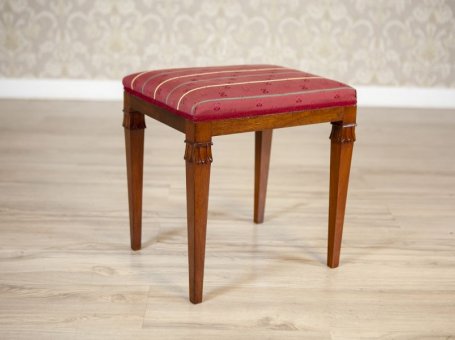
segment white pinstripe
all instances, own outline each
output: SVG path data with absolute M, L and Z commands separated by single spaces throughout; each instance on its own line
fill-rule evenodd
M 194 84 L 199 82 L 203 82 L 216 80 L 221 79 L 230 79 L 234 77 L 232 76 L 226 76 L 222 77 L 215 77 L 208 79 L 202 79 L 184 82 L 179 84 L 175 87 L 170 90 L 167 95 L 165 101 L 166 105 L 168 102 L 170 97 L 174 91 L 186 85 L 190 84 Z M 235 76 L 235 78 L 255 77 L 266 76 L 276 76 L 290 74 L 295 73 L 302 74 L 302 71 L 289 69 L 285 69 L 285 72 L 267 73 L 262 73 L 251 75 L 243 75 Z
M 223 86 L 239 85 L 248 84 L 262 83 L 271 82 L 287 81 L 292 80 L 313 79 L 320 79 L 323 77 L 315 76 L 311 76 L 309 77 L 303 77 L 287 78 L 275 79 L 271 80 L 251 81 L 246 82 L 230 83 L 219 84 L 209 85 L 198 87 L 190 90 L 184 93 L 180 98 L 177 104 L 176 109 L 178 110 L 180 106 L 180 104 L 183 98 L 187 95 L 195 91 L 203 89 L 216 87 Z
M 153 98 L 154 99 L 156 99 L 156 94 L 159 88 L 166 83 L 173 80 L 188 77 L 190 77 L 202 75 L 217 74 L 221 73 L 238 72 L 243 72 L 260 71 L 271 70 L 282 69 L 285 67 L 276 67 L 274 68 L 262 68 L 258 69 L 236 70 L 228 70 L 211 72 L 197 73 L 179 76 L 170 78 L 158 84 L 154 91 Z
M 134 84 L 137 79 L 138 78 L 142 75 L 146 74 L 147 73 L 151 71 L 145 71 L 143 72 L 142 72 L 135 76 L 132 80 L 130 85 L 132 90 L 134 90 Z
M 219 98 L 204 100 L 194 104 L 191 109 L 190 113 L 191 115 L 193 114 L 196 107 L 201 104 L 209 102 L 218 101 L 236 100 L 243 99 L 265 98 L 272 97 L 276 97 L 292 95 L 303 94 L 307 94 L 323 92 L 329 92 L 337 90 L 353 90 L 353 88 L 348 86 L 342 86 L 344 87 L 339 87 L 326 89 L 314 90 L 310 90 L 294 92 L 291 92 L 279 94 L 260 95 L 254 96 L 235 97 L 231 98 Z

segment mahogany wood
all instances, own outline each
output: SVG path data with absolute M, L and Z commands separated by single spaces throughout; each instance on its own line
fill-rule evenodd
M 123 125 L 124 129 L 127 171 L 128 193 L 130 228 L 130 234 L 131 248 L 138 251 L 141 247 L 142 204 L 143 172 L 144 129 L 145 125 L 144 114 L 130 109 L 129 100 L 125 97 L 124 116 Z
M 142 113 L 179 131 L 185 133 L 185 129 L 186 119 L 180 116 L 171 113 L 165 110 L 160 107 L 146 101 L 141 98 L 135 96 L 125 92 L 125 97 L 128 95 L 131 107 L 135 110 Z
M 206 124 L 196 124 L 188 123 L 186 129 L 186 145 L 184 158 L 186 162 L 187 209 L 188 256 L 189 264 L 189 293 L 190 301 L 195 304 L 202 302 L 206 236 L 207 216 L 209 192 L 210 170 L 212 160 L 211 147 L 212 143 L 211 138 L 210 125 Z
M 270 160 L 272 136 L 272 130 L 255 131 L 255 179 L 254 202 L 254 223 L 263 223 L 264 219 L 265 204 Z
M 343 119 L 344 109 L 343 107 L 334 107 L 336 108 L 331 108 L 311 110 L 296 112 L 272 114 L 250 117 L 215 120 L 211 122 L 213 136 L 255 131 L 304 125 L 327 122 L 338 121 Z
M 353 147 L 355 139 L 355 111 L 351 110 L 343 122 L 332 122 L 332 131 L 330 136 L 331 142 L 330 173 L 329 206 L 328 239 L 327 265 L 332 268 L 338 267 L 339 263 L 346 203 L 350 170 Z
M 304 125 L 327 122 L 339 121 L 343 120 L 344 111 L 344 107 L 335 107 L 331 108 L 319 109 L 296 112 L 272 114 L 250 117 L 223 119 L 197 123 L 194 124 L 202 123 L 211 125 L 212 136 L 216 136 L 223 135 L 264 130 Z M 179 131 L 185 133 L 185 127 L 188 120 L 140 98 L 125 92 L 125 96 L 129 96 L 131 105 L 134 110 L 138 111 Z
M 131 245 L 133 249 L 140 249 L 141 233 L 142 181 L 144 124 L 144 114 L 173 128 L 184 133 L 186 137 L 185 157 L 186 165 L 187 208 L 189 277 L 189 293 L 192 304 L 202 302 L 205 250 L 210 174 L 212 159 L 211 145 L 213 136 L 255 131 L 255 191 L 254 222 L 263 223 L 270 156 L 272 129 L 327 122 L 332 122 L 330 172 L 330 184 L 328 254 L 327 261 L 329 267 L 338 267 L 339 260 L 353 142 L 355 138 L 354 129 L 356 117 L 356 106 L 308 110 L 299 112 L 281 113 L 250 117 L 214 120 L 201 122 L 191 121 L 175 114 L 135 96 L 125 92 L 125 134 L 130 213 Z

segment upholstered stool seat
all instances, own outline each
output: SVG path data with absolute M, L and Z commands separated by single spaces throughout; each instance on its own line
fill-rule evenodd
M 213 137 L 244 132 L 255 132 L 254 207 L 253 219 L 255 223 L 263 223 L 264 216 L 272 137 L 273 129 L 320 123 L 331 123 L 332 127 L 330 136 L 331 142 L 327 264 L 332 269 L 339 265 L 340 252 L 353 144 L 355 140 L 356 104 L 356 93 L 354 89 L 343 83 L 293 69 L 272 65 L 242 65 L 238 66 L 179 68 L 139 72 L 126 76 L 123 80 L 124 90 L 124 123 L 127 169 L 131 248 L 138 251 L 141 247 L 143 163 L 145 115 L 167 125 L 185 134 L 184 156 L 186 172 L 187 219 L 189 274 L 189 293 L 191 302 L 198 303 L 202 302 L 207 217 Z M 154 140 L 155 145 L 160 145 L 160 140 Z
M 297 70 L 273 65 L 241 65 L 237 66 L 187 68 L 147 71 L 128 75 L 123 80 L 124 87 L 128 92 L 178 115 L 194 121 L 198 121 L 255 116 L 271 113 L 290 112 L 329 107 L 352 105 L 356 104 L 356 93 L 353 88 L 343 83 Z

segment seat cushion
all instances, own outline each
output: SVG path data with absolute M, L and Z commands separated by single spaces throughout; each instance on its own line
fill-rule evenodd
M 180 68 L 147 71 L 128 75 L 123 80 L 123 84 L 126 91 L 154 104 L 193 121 L 200 121 L 255 116 L 274 113 L 281 113 L 331 107 L 356 105 L 356 90 L 343 83 L 297 70 L 273 65 L 239 65 L 237 66 Z

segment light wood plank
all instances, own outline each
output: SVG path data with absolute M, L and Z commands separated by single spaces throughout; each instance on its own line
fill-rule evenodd
M 340 267 L 332 271 L 325 266 L 329 168 L 329 124 L 275 130 L 270 171 L 265 222 L 258 226 L 252 222 L 253 199 L 254 134 L 248 133 L 214 138 L 206 254 L 204 303 L 194 307 L 188 302 L 184 144 L 183 134 L 151 120 L 147 121 L 144 170 L 143 250 L 134 254 L 129 248 L 128 211 L 121 103 L 38 101 L 2 101 L 0 107 L 0 339 L 150 339 L 214 339 L 372 339 L 448 338 L 455 335 L 455 147 L 455 112 L 380 109 L 359 110 L 357 136 L 352 167 Z

